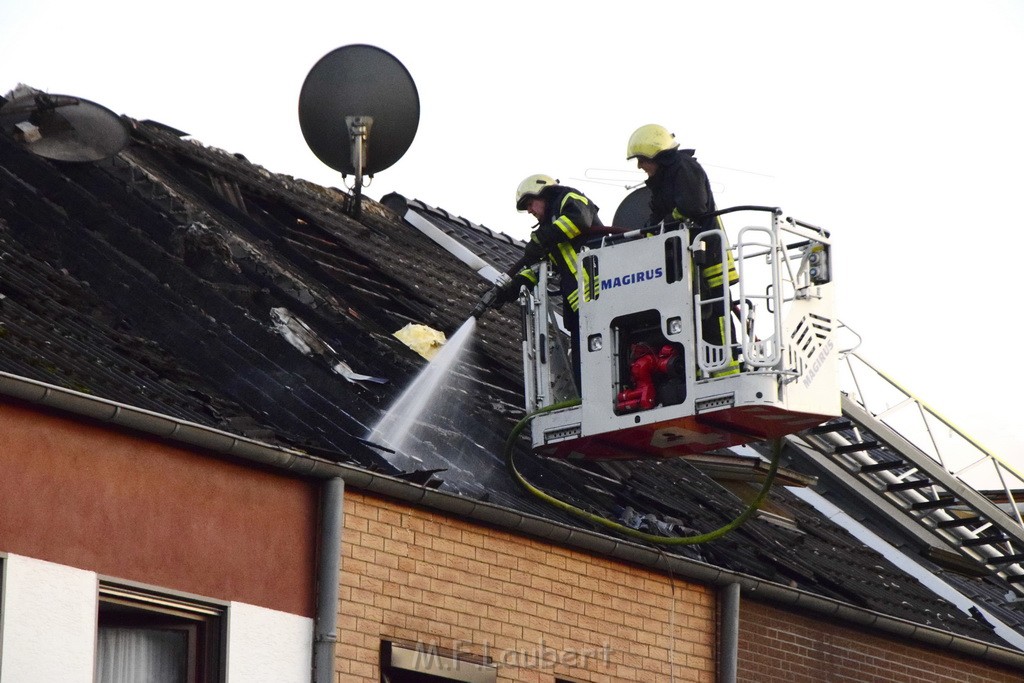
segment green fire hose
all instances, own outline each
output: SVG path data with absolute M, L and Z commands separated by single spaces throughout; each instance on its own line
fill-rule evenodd
M 724 526 L 704 534 L 682 537 L 656 535 L 640 531 L 604 517 L 589 512 L 559 499 L 541 490 L 526 480 L 516 467 L 514 460 L 514 445 L 521 432 L 531 420 L 541 414 L 575 406 L 581 403 L 580 399 L 573 399 L 545 407 L 527 415 L 516 424 L 505 443 L 505 459 L 508 470 L 517 481 L 530 493 L 557 508 L 581 518 L 634 538 L 652 543 L 664 545 L 692 545 L 716 540 L 743 524 L 759 507 L 770 490 L 779 466 L 782 447 L 782 438 L 773 440 L 772 455 L 770 467 L 761 489 L 756 497 L 740 515 Z

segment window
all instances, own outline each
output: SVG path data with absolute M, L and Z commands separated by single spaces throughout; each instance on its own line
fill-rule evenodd
M 600 291 L 600 277 L 598 259 L 596 255 L 589 255 L 582 258 L 583 268 L 586 275 L 584 279 L 585 286 L 584 291 L 583 302 L 595 300 L 599 297 Z
M 669 284 L 682 281 L 684 272 L 683 267 L 683 255 L 685 251 L 681 238 L 676 236 L 666 239 L 664 244 L 665 254 L 665 276 L 666 280 Z
M 488 658 L 476 656 L 460 651 L 449 650 L 421 643 L 403 643 L 385 641 L 381 642 L 381 683 L 448 683 L 455 680 L 464 683 L 494 683 L 497 679 L 497 668 Z
M 96 675 L 96 683 L 133 683 L 140 680 L 155 683 L 218 683 L 223 680 L 223 611 L 221 607 L 129 588 L 101 585 L 99 594 Z

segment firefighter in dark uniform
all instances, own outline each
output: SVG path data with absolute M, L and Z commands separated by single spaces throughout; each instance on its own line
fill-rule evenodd
M 719 216 L 710 216 L 716 209 L 714 198 L 707 174 L 695 158 L 693 149 L 678 149 L 678 143 L 665 127 L 655 124 L 640 126 L 631 136 L 627 144 L 627 160 L 636 159 L 638 167 L 649 175 L 646 184 L 651 193 L 649 225 L 670 222 L 691 221 L 695 227 L 690 227 L 693 236 L 704 230 L 719 229 L 723 227 Z M 722 263 L 722 241 L 718 235 L 710 235 L 703 239 L 706 256 L 702 271 L 703 277 L 698 284 L 702 299 L 723 295 L 723 270 L 730 286 L 739 280 L 732 255 L 726 243 L 726 263 Z M 701 308 L 703 339 L 710 344 L 723 345 L 725 306 L 722 302 Z M 738 372 L 739 365 L 734 359 L 724 371 L 716 372 L 716 376 Z
M 534 266 L 546 257 L 559 276 L 563 322 L 570 334 L 573 372 L 577 390 L 580 386 L 580 333 L 579 328 L 578 253 L 582 244 L 595 229 L 602 226 L 598 214 L 598 206 L 576 189 L 561 185 L 551 176 L 536 174 L 525 178 L 516 189 L 516 209 L 531 214 L 538 222 L 527 242 L 523 258 L 507 273 L 511 280 L 499 290 L 496 303 L 500 305 L 516 300 L 523 285 L 532 290 L 539 280 Z M 584 285 L 588 286 L 584 272 Z

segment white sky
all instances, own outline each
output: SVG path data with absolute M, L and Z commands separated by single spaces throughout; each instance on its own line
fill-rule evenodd
M 54 93 L 77 95 L 138 119 L 154 119 L 188 132 L 205 144 L 243 154 L 270 170 L 340 187 L 342 178 L 312 155 L 299 130 L 296 102 L 305 76 L 321 57 L 339 46 L 365 42 L 389 51 L 405 65 L 418 85 L 421 113 L 417 136 L 405 156 L 363 191 L 375 200 L 393 190 L 522 238 L 532 222 L 513 208 L 514 188 L 525 175 L 544 171 L 586 192 L 599 204 L 606 224 L 639 174 L 623 157 L 627 137 L 639 125 L 655 121 L 673 130 L 684 147 L 695 147 L 714 184 L 719 207 L 755 203 L 781 206 L 789 215 L 830 229 L 834 237 L 839 317 L 864 338 L 858 352 L 1006 460 L 1024 469 L 1024 439 L 1018 407 L 1024 386 L 1019 261 L 1024 245 L 1019 198 L 1024 187 L 1024 2 L 1017 0 L 732 1 L 615 3 L 431 2 L 289 0 L 285 2 L 98 0 L 0 0 L 0 93 L 21 82 Z

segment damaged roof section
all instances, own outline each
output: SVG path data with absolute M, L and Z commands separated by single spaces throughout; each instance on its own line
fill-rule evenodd
M 273 440 L 273 432 L 259 425 L 250 412 L 208 386 L 202 376 L 184 366 L 152 340 L 132 334 L 126 321 L 96 298 L 88 282 L 77 281 L 64 269 L 57 269 L 26 254 L 12 238 L 6 224 L 0 221 L 0 262 L 3 279 L 0 294 L 0 368 L 6 372 L 163 413 L 181 419 L 216 425 L 247 437 Z
M 523 414 L 520 325 L 512 306 L 482 316 L 472 341 L 430 398 L 431 410 L 414 419 L 416 436 L 409 452 L 395 453 L 366 437 L 428 363 L 394 334 L 412 324 L 454 335 L 490 282 L 405 219 L 410 210 L 499 271 L 509 267 L 522 253 L 519 241 L 419 201 L 392 194 L 377 203 L 365 197 L 358 221 L 347 214 L 349 194 L 267 171 L 237 155 L 204 146 L 167 126 L 127 119 L 131 144 L 111 160 L 85 164 L 56 163 L 32 155 L 0 137 L 0 370 L 324 457 L 588 530 L 608 530 L 558 510 L 520 488 L 506 469 L 504 442 Z M 664 551 L 989 642 L 1001 642 L 986 625 L 945 602 L 778 485 L 763 512 L 713 544 L 665 547 Z M 583 509 L 650 533 L 705 533 L 734 519 L 756 492 L 764 473 L 755 456 L 709 455 L 702 461 L 575 463 L 534 458 L 517 446 L 515 462 L 528 481 Z M 798 487 L 808 480 L 790 469 L 783 483 Z
M 163 128 L 132 125 L 136 143 L 117 158 L 96 164 L 65 165 L 56 174 L 48 161 L 10 148 L 3 174 L 5 261 L 5 308 L 39 309 L 39 319 L 51 319 L 49 329 L 32 331 L 38 338 L 23 343 L 55 347 L 74 337 L 73 316 L 54 314 L 35 279 L 41 270 L 62 286 L 54 298 L 103 327 L 84 349 L 107 346 L 103 338 L 125 339 L 125 352 L 139 357 L 147 339 L 172 366 L 187 358 L 176 374 L 150 359 L 151 370 L 184 395 L 197 383 L 210 387 L 206 394 L 231 396 L 263 421 L 260 433 L 311 452 L 393 470 L 362 438 L 388 406 L 395 386 L 398 390 L 425 362 L 391 335 L 408 322 L 423 322 L 442 329 L 454 329 L 450 301 L 434 283 L 462 276 L 444 251 L 393 248 L 395 222 L 382 207 L 368 207 L 360 224 L 343 215 L 344 193 L 273 175 L 234 156 L 182 140 Z M 106 397 L 145 407 L 146 385 L 133 376 L 107 380 Z M 78 365 L 75 377 L 36 372 L 37 378 L 77 390 L 101 391 L 94 374 L 98 363 Z M 13 314 L 4 318 L 7 343 L 29 331 Z M 193 411 L 222 412 L 213 406 L 193 406 Z M 21 366 L 7 356 L 8 372 Z M 24 287 L 13 289 L 24 268 Z M 229 429 L 228 420 L 213 425 Z

